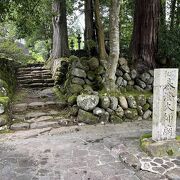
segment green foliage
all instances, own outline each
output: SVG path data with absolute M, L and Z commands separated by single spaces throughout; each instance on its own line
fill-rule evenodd
M 18 47 L 17 43 L 16 43 L 12 40 L 8 40 L 4 39 L 0 41 L 0 57 L 11 58 L 11 59 L 23 64 L 36 62 L 36 59 L 33 59 L 31 56 L 27 55 L 24 54 L 22 49 Z
M 171 30 L 166 30 L 166 28 L 161 28 L 160 34 L 159 37 L 159 54 L 160 58 L 166 58 L 168 61 L 168 65 L 169 63 L 171 67 L 172 66 L 180 67 L 180 28 L 176 28 L 170 31 Z

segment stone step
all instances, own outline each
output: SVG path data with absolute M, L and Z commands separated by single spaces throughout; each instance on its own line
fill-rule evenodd
M 36 74 L 32 75 L 20 76 L 17 76 L 17 80 L 22 80 L 35 79 L 47 79 L 52 78 L 52 75 L 50 74 L 37 74 L 35 75 Z
M 67 105 L 67 103 L 66 102 L 62 102 L 48 101 L 45 102 L 41 101 L 42 102 L 38 101 L 40 102 L 34 102 L 27 104 L 28 103 L 24 103 L 12 105 L 12 110 L 13 114 L 16 113 L 22 114 L 21 113 L 25 114 L 25 111 L 35 110 L 39 109 L 37 110 L 41 110 L 45 111 L 47 109 L 48 111 L 48 108 L 51 108 L 52 111 L 54 109 L 55 110 L 59 109 L 57 110 L 64 109 Z
M 32 83 L 30 84 L 19 84 L 19 87 L 27 88 L 31 88 L 44 87 L 53 87 L 54 85 L 54 83 Z
M 44 70 L 35 70 L 21 71 L 17 71 L 17 75 L 21 75 L 32 74 L 45 74 L 46 73 L 51 74 L 51 71 L 46 69 L 42 69 Z
M 28 79 L 23 80 L 25 79 L 21 80 L 18 80 L 18 83 L 21 84 L 26 84 L 39 83 L 54 83 L 54 81 L 51 77 L 51 79 L 30 79 L 26 80 Z
M 18 71 L 26 71 L 39 70 L 46 70 L 46 68 L 39 66 L 35 67 L 22 67 L 18 68 Z

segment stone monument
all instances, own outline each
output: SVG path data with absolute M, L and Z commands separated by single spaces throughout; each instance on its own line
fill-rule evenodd
M 178 69 L 172 69 L 168 68 L 170 69 L 155 69 L 154 72 L 154 81 L 153 102 L 153 115 L 152 136 L 152 140 L 156 141 L 160 141 L 169 140 L 175 139 L 176 135 L 176 119 L 177 101 L 177 97 L 178 77 Z

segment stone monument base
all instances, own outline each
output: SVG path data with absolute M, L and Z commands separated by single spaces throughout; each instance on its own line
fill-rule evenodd
M 177 141 L 176 139 L 174 140 L 162 141 L 156 142 L 151 139 L 153 138 L 143 138 L 145 139 L 141 139 L 141 146 L 144 151 L 150 156 L 158 157 L 165 156 L 180 156 L 180 142 L 179 138 Z

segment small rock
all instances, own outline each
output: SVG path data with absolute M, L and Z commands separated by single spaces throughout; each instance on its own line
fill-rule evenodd
M 116 83 L 118 86 L 122 86 L 123 78 L 122 77 L 118 77 Z
M 99 122 L 99 118 L 91 113 L 83 110 L 81 109 L 79 109 L 77 118 L 78 122 L 83 122 L 87 124 L 95 124 Z
M 128 109 L 124 111 L 126 118 L 134 120 L 132 119 L 135 119 L 138 115 L 137 110 L 135 109 L 129 109 L 131 108 Z
M 105 109 L 109 108 L 110 104 L 110 100 L 109 97 L 105 96 L 101 96 L 100 99 L 100 106 Z
M 133 109 L 137 108 L 137 105 L 135 99 L 132 95 L 130 95 L 127 97 L 127 101 L 130 108 L 135 108 Z
M 108 112 L 106 112 L 100 116 L 100 122 L 105 122 L 105 123 L 109 122 L 109 116 L 110 116 Z
M 132 80 L 130 81 L 128 81 L 128 85 L 132 86 L 136 83 Z
M 123 76 L 123 72 L 119 69 L 116 70 L 116 75 L 119 77 Z
M 137 72 L 134 68 L 130 73 L 132 79 L 135 79 L 137 76 Z
M 150 78 L 151 78 L 150 74 L 145 72 L 146 73 L 143 73 L 140 77 L 143 82 L 147 83 Z
M 30 126 L 29 123 L 16 123 L 12 125 L 11 125 L 10 129 L 15 131 L 20 130 L 24 130 L 29 129 Z
M 120 117 L 116 115 L 112 114 L 110 118 L 110 121 L 113 123 L 122 123 L 123 121 L 124 120 Z
M 84 70 L 77 68 L 73 68 L 71 72 L 71 75 L 82 78 L 86 78 L 86 72 Z
M 101 108 L 97 107 L 93 110 L 93 114 L 98 116 L 102 116 L 105 112 L 105 110 Z
M 147 84 L 152 85 L 154 80 L 153 76 L 152 78 L 151 76 L 150 78 L 147 82 Z
M 112 114 L 114 111 L 112 109 L 108 108 L 106 109 L 109 114 Z
M 85 81 L 83 79 L 76 77 L 75 76 L 72 80 L 72 83 L 82 85 L 86 84 L 85 83 Z
M 131 79 L 130 75 L 127 73 L 125 73 L 123 77 L 125 80 L 130 81 Z
M 140 170 L 141 166 L 141 164 L 139 160 L 134 155 L 127 152 L 122 152 L 124 153 L 120 153 L 120 157 L 122 160 L 122 161 L 126 163 L 130 166 L 136 169 L 136 170 Z
M 137 106 L 137 111 L 140 116 L 143 116 L 143 111 L 141 106 Z
M 130 71 L 129 67 L 128 66 L 124 64 L 125 65 L 123 65 L 119 68 L 125 73 L 129 73 Z
M 147 111 L 150 107 L 150 106 L 147 102 L 145 105 L 143 105 L 142 109 L 143 107 L 143 111 Z
M 98 104 L 99 102 L 99 96 L 95 95 L 79 95 L 77 98 L 77 105 L 84 110 L 89 111 L 93 110 Z
M 145 89 L 143 88 L 146 88 L 146 86 L 145 82 L 141 81 L 140 79 L 136 79 L 136 80 L 137 86 L 138 84 L 141 88 Z
M 16 112 L 22 112 L 26 111 L 27 107 L 27 104 L 25 103 L 21 103 L 23 104 L 17 104 L 13 105 L 13 111 Z
M 5 111 L 4 105 L 2 104 L 0 104 L 0 114 L 3 114 Z
M 128 83 L 125 79 L 123 79 L 122 84 L 123 87 L 126 87 Z
M 88 62 L 88 64 L 91 70 L 94 70 L 98 68 L 99 66 L 99 60 L 96 58 L 95 57 L 91 58 Z
M 154 77 L 154 71 L 153 70 L 149 70 L 149 74 L 153 77 Z
M 143 95 L 139 95 L 137 98 L 137 104 L 141 106 L 144 106 L 146 103 L 146 97 Z
M 122 109 L 123 108 L 119 106 L 116 110 L 117 111 L 115 111 L 117 116 L 121 118 L 124 116 L 124 110 Z
M 128 109 L 128 104 L 126 98 L 124 96 L 120 96 L 119 99 L 120 106 L 124 109 Z
M 77 84 L 71 84 L 69 88 L 69 90 L 72 94 L 76 94 L 80 93 L 83 89 L 83 87 L 81 85 Z
M 0 97 L 7 96 L 8 96 L 8 94 L 5 88 L 0 86 Z
M 152 113 L 150 110 L 148 110 L 144 113 L 143 118 L 144 119 L 149 119 L 151 117 Z
M 42 121 L 43 122 L 37 122 L 33 123 L 30 125 L 30 129 L 38 129 L 50 127 L 59 127 L 59 126 L 58 122 L 54 121 L 50 122 L 46 122 Z
M 115 97 L 110 97 L 110 107 L 112 110 L 116 110 L 118 105 L 118 99 Z
M 119 62 L 118 60 L 120 66 L 125 65 L 129 64 L 128 63 L 126 59 L 124 58 L 119 58 Z
M 134 87 L 137 91 L 142 92 L 144 91 L 142 88 L 137 85 L 134 86 Z

